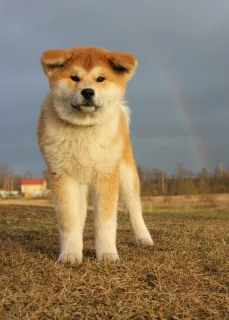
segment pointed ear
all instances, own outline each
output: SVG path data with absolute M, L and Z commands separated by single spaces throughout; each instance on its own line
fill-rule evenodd
M 59 49 L 51 49 L 46 51 L 41 54 L 41 63 L 44 71 L 47 76 L 49 77 L 52 73 L 56 69 L 64 67 L 64 66 L 68 60 L 69 61 L 72 55 L 73 54 L 69 51 L 71 50 Z
M 136 58 L 131 54 L 123 52 L 110 52 L 108 55 L 108 60 L 110 64 L 110 65 L 115 72 L 126 77 L 127 80 L 129 80 L 132 76 L 138 64 L 138 62 Z

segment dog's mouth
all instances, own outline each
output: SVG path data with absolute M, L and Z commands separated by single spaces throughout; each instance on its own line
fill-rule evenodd
M 71 107 L 75 110 L 83 113 L 89 113 L 96 112 L 98 110 L 99 106 L 96 105 L 92 102 L 85 102 L 87 103 L 79 104 L 81 105 L 71 103 Z

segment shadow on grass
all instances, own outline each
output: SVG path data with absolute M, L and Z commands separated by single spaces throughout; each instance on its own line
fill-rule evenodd
M 20 246 L 24 248 L 29 252 L 33 254 L 40 254 L 50 259 L 55 260 L 58 258 L 59 252 L 59 241 L 58 232 L 57 228 L 48 229 L 44 228 L 39 230 L 25 229 L 22 227 L 14 229 L 13 223 L 10 228 L 4 229 L 2 224 L 0 222 L 0 242 L 9 243 L 10 242 Z M 85 229 L 84 236 L 84 247 L 83 254 L 84 258 L 95 259 L 94 239 L 93 235 L 88 235 L 88 233 Z
M 29 229 L 22 226 L 16 227 L 13 223 L 5 229 L 3 223 L 0 223 L 0 241 L 6 243 L 6 246 L 10 242 L 20 246 L 24 248 L 29 252 L 33 254 L 40 254 L 50 259 L 55 260 L 58 258 L 59 252 L 59 241 L 58 232 L 57 228 L 53 227 L 52 228 L 42 227 L 38 230 Z M 96 256 L 95 253 L 93 229 L 90 222 L 88 220 L 84 233 L 84 247 L 83 254 L 84 258 L 95 259 Z M 118 230 L 117 240 L 117 244 L 119 248 L 134 248 L 136 247 L 133 236 L 131 230 Z
M 58 236 L 57 232 L 47 232 L 47 229 L 39 230 L 31 230 L 17 229 L 16 231 L 12 230 L 2 231 L 0 235 L 0 240 L 14 242 L 12 243 L 18 244 L 23 247 L 28 251 L 32 253 L 39 253 L 49 258 L 56 259 L 59 251 Z

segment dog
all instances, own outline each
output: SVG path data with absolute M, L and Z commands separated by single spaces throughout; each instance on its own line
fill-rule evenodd
M 119 260 L 116 244 L 117 210 L 119 191 L 125 206 L 129 212 L 131 224 L 136 244 L 140 246 L 153 246 L 153 241 L 143 219 L 140 196 L 140 184 L 131 145 L 129 125 L 130 117 L 129 109 L 123 102 L 127 83 L 134 73 L 138 63 L 135 57 L 131 54 L 123 52 L 112 52 L 103 48 L 93 47 L 75 47 L 69 49 L 51 49 L 41 53 L 41 63 L 44 73 L 48 77 L 50 89 L 46 96 L 42 105 L 38 123 L 37 135 L 39 147 L 48 169 L 50 177 L 53 197 L 53 202 L 57 218 L 60 244 L 60 253 L 58 261 L 72 264 L 82 262 L 83 240 L 83 232 L 87 211 L 87 204 L 88 190 L 92 191 L 95 215 L 94 220 L 96 257 L 98 261 L 114 261 Z

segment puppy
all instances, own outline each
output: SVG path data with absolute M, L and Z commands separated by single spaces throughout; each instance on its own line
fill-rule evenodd
M 121 52 L 111 52 L 102 48 L 90 47 L 74 47 L 70 49 L 53 49 L 45 51 L 41 56 L 41 63 L 44 71 L 49 81 L 50 89 L 43 103 L 40 114 L 37 133 L 40 150 L 47 165 L 50 174 L 53 193 L 53 201 L 57 217 L 60 243 L 60 254 L 58 260 L 61 262 L 78 263 L 82 262 L 83 240 L 83 232 L 87 211 L 87 203 L 88 187 L 92 189 L 95 215 L 95 244 L 97 260 L 115 261 L 119 259 L 116 246 L 117 209 L 119 189 L 125 206 L 128 210 L 135 239 L 137 245 L 154 245 L 143 219 L 141 206 L 139 180 L 133 155 L 129 132 L 129 110 L 123 103 L 127 81 L 131 78 L 137 65 L 137 61 L 133 55 Z

